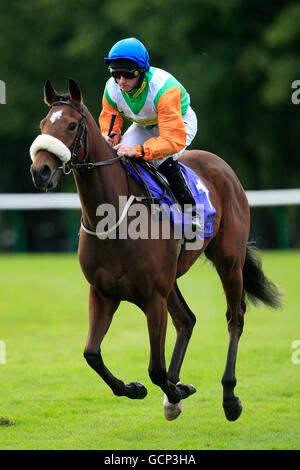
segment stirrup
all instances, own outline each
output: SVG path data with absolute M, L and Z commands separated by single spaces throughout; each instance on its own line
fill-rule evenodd
M 196 206 L 194 205 L 187 204 L 182 207 L 182 213 L 187 215 L 191 218 L 191 222 L 192 230 L 195 235 L 199 234 L 204 233 L 204 226 L 200 216 L 199 215 L 196 211 Z
M 203 225 L 203 224 L 199 218 L 199 217 L 197 214 L 194 218 L 193 216 L 192 225 L 192 229 L 195 234 L 198 234 L 203 233 L 204 228 Z

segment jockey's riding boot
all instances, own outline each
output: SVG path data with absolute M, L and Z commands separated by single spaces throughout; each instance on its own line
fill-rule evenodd
M 193 224 L 193 230 L 198 234 L 203 228 L 200 222 L 199 217 L 196 212 L 196 203 L 191 191 L 187 183 L 179 165 L 177 161 L 170 157 L 161 164 L 161 165 L 156 169 L 166 177 L 170 187 L 183 211 L 187 214 L 189 214 L 192 216 Z

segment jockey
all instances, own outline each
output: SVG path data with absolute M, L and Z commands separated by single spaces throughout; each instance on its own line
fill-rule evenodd
M 138 157 L 151 162 L 168 180 L 170 187 L 182 208 L 187 205 L 195 216 L 195 201 L 178 164 L 177 160 L 194 138 L 197 130 L 197 118 L 190 105 L 190 97 L 182 85 L 170 73 L 155 67 L 150 67 L 149 55 L 144 45 L 137 38 L 127 38 L 116 43 L 111 49 L 105 61 L 112 77 L 107 81 L 102 102 L 102 109 L 99 119 L 100 129 L 104 139 L 116 149 L 119 156 Z M 116 143 L 123 124 L 124 117 L 133 123 L 124 134 L 120 143 Z M 117 114 L 111 136 L 107 135 L 109 128 L 112 114 Z M 197 229 L 198 221 L 194 220 Z

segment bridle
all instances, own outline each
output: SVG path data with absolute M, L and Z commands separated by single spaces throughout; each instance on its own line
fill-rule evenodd
M 93 170 L 92 169 L 99 166 L 103 166 L 113 164 L 118 161 L 122 160 L 125 157 L 119 156 L 115 157 L 105 161 L 93 162 L 85 162 L 88 155 L 88 130 L 86 120 L 86 115 L 85 110 L 83 104 L 81 109 L 69 101 L 65 101 L 56 101 L 52 103 L 51 107 L 56 106 L 65 105 L 70 106 L 78 112 L 81 116 L 78 128 L 77 133 L 72 144 L 70 148 L 71 156 L 69 160 L 61 166 L 56 169 L 61 170 L 65 176 L 71 173 L 74 168 L 78 170 L 83 169 Z M 83 144 L 84 148 L 84 154 L 82 163 L 74 163 L 74 160 Z

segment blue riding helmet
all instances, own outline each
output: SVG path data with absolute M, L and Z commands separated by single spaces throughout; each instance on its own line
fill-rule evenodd
M 133 62 L 137 65 L 140 70 L 147 71 L 150 69 L 150 61 L 148 52 L 145 46 L 137 38 L 131 37 L 133 38 L 127 38 L 119 41 L 113 46 L 109 52 L 108 56 L 104 59 L 107 66 L 109 67 L 112 63 L 116 62 L 121 59 L 129 60 Z

